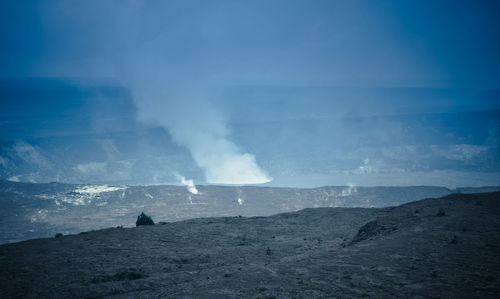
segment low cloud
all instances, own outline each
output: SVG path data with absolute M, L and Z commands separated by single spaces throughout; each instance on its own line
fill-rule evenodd
M 15 144 L 13 148 L 19 158 L 20 158 L 30 165 L 35 165 L 41 168 L 49 168 L 51 164 L 39 151 L 37 148 L 23 141 L 20 141 Z
M 107 168 L 107 163 L 105 162 L 90 162 L 88 163 L 84 163 L 76 165 L 75 168 L 77 171 L 85 175 L 100 175 L 105 173 Z

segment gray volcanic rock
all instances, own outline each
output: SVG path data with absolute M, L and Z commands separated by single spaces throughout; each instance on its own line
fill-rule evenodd
M 0 179 L 0 204 L 4 213 L 0 220 L 0 244 L 36 238 L 53 236 L 57 233 L 74 234 L 79 232 L 119 226 L 130 227 L 141 212 L 145 212 L 153 218 L 169 222 L 204 217 L 223 217 L 239 215 L 246 216 L 267 216 L 279 213 L 296 211 L 307 208 L 328 207 L 383 207 L 394 206 L 426 198 L 441 197 L 461 190 L 452 190 L 442 187 L 425 186 L 393 187 L 328 186 L 316 188 L 285 188 L 242 186 L 197 186 L 198 193 L 192 194 L 183 186 L 158 185 L 152 186 L 130 186 L 80 185 L 55 183 L 41 184 L 12 182 Z M 464 193 L 476 193 L 486 189 L 476 188 L 463 188 Z M 500 190 L 500 187 L 488 187 L 487 191 Z
M 132 228 L 114 228 L 54 238 L 32 240 L 0 246 L 0 286 L 2 297 L 51 298 L 114 297 L 121 298 L 158 297 L 193 298 L 271 298 L 364 297 L 387 298 L 396 297 L 497 298 L 500 294 L 500 192 L 479 194 L 455 194 L 437 199 L 428 199 L 391 208 L 317 208 L 265 217 L 232 217 L 204 218 L 158 225 Z M 436 216 L 439 210 L 445 210 L 445 216 Z
M 143 213 L 141 213 L 138 217 L 136 222 L 136 226 L 147 225 L 154 225 L 154 221 L 150 217 Z

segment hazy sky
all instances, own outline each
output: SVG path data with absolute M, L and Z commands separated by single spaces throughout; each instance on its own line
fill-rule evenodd
M 300 185 L 299 181 L 318 173 L 327 177 L 303 185 L 343 184 L 350 182 L 365 184 L 414 184 L 413 178 L 393 180 L 402 173 L 425 179 L 415 183 L 433 183 L 451 186 L 475 179 L 474 184 L 494 184 L 499 174 L 500 42 L 500 1 L 278 1 L 1 1 L 0 6 L 0 76 L 4 82 L 0 86 L 3 147 L 0 158 L 3 176 L 19 177 L 33 170 L 10 170 L 20 151 L 36 157 L 51 154 L 43 146 L 30 144 L 29 138 L 58 135 L 63 131 L 85 132 L 86 115 L 93 120 L 93 127 L 104 126 L 102 119 L 122 119 L 110 132 L 136 121 L 144 126 L 164 128 L 173 143 L 187 150 L 207 183 L 269 183 Z M 13 78 L 55 78 L 12 86 Z M 45 92 L 19 93 L 20 89 L 33 90 L 23 84 L 42 84 Z M 130 155 L 119 160 L 128 165 L 139 158 Z M 85 163 L 109 163 L 96 170 L 109 168 L 110 158 Z M 122 104 L 113 109 L 110 99 L 120 98 Z M 74 161 L 66 167 L 76 170 L 82 162 Z M 61 119 L 74 121 L 71 126 L 61 126 Z M 181 164 L 175 167 L 178 173 L 188 172 Z M 73 115 L 79 115 L 82 120 L 76 125 Z M 99 111 L 96 101 L 107 108 Z M 44 121 L 32 120 L 34 113 Z M 125 151 L 114 145 L 116 152 Z
M 162 74 L 162 81 L 175 80 L 187 85 L 200 84 L 326 85 L 368 87 L 498 87 L 500 82 L 500 21 L 497 14 L 500 9 L 499 1 L 286 1 L 31 1 L 27 4 L 16 1 L 1 1 L 1 76 L 120 77 L 125 64 L 141 64 L 150 68 L 151 75 Z

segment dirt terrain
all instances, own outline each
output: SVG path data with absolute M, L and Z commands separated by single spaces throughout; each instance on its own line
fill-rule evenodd
M 133 227 L 137 216 L 143 211 L 157 220 L 172 222 L 196 218 L 244 216 L 268 216 L 280 213 L 293 212 L 308 208 L 331 207 L 346 207 L 381 208 L 398 205 L 426 198 L 436 198 L 455 193 L 478 193 L 500 191 L 500 186 L 450 189 L 444 187 L 426 186 L 384 187 L 328 186 L 313 188 L 294 188 L 251 186 L 192 186 L 195 190 L 190 190 L 185 186 L 158 185 L 148 186 L 130 186 L 84 185 L 53 183 L 44 184 L 13 182 L 0 179 L 0 206 L 4 212 L 0 220 L 0 244 L 39 238 L 51 237 L 58 233 L 66 235 L 118 226 Z
M 500 192 L 478 194 L 454 194 L 438 199 L 427 199 L 391 208 L 317 208 L 265 217 L 232 217 L 204 218 L 132 228 L 113 228 L 53 238 L 29 240 L 0 246 L 0 298 L 97 298 L 101 297 L 120 298 L 283 298 L 364 297 L 387 298 L 393 297 L 414 298 L 499 298 L 500 291 Z

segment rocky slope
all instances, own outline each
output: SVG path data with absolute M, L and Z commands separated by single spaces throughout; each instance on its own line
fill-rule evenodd
M 478 188 L 467 188 L 452 190 L 442 187 L 429 186 L 385 187 L 330 186 L 315 188 L 285 188 L 242 186 L 196 186 L 192 193 L 184 186 L 171 186 L 167 185 L 143 186 L 74 185 L 57 183 L 41 184 L 12 182 L 0 179 L 0 206 L 4 212 L 0 220 L 0 244 L 44 237 L 51 237 L 57 233 L 70 234 L 116 226 L 134 226 L 136 216 L 144 212 L 156 219 L 169 222 L 204 217 L 247 216 L 267 216 L 285 212 L 292 212 L 307 208 L 328 207 L 383 207 L 394 206 L 426 198 L 445 196 L 454 192 L 469 193 L 500 191 L 500 187 Z
M 373 297 L 377 298 L 400 297 L 494 298 L 500 296 L 500 192 L 476 194 L 455 194 L 437 199 L 427 199 L 392 208 L 373 209 L 363 208 L 317 208 L 265 217 L 237 217 L 205 218 L 133 228 L 113 228 L 47 239 L 32 240 L 0 246 L 0 288 L 3 298 L 113 297 L 120 298 L 160 297 L 187 298 L 255 298 Z

